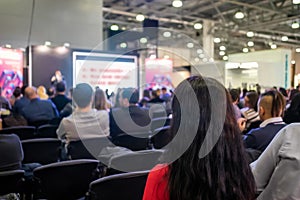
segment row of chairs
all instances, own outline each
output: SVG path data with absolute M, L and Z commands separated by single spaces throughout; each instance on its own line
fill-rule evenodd
M 45 124 L 47 125 L 43 125 L 36 128 L 35 126 L 19 126 L 4 128 L 0 130 L 0 134 L 10 134 L 14 133 L 15 134 L 22 140 L 37 138 L 57 138 L 57 136 L 56 131 L 58 127 L 57 125 Z
M 51 200 L 61 200 L 59 199 L 69 200 L 78 199 L 84 197 L 87 199 L 98 200 L 98 199 L 105 200 L 117 200 L 121 199 L 126 200 L 138 200 L 142 199 L 144 189 L 148 174 L 148 171 L 125 173 L 106 177 L 98 179 L 97 172 L 98 160 L 91 160 L 85 159 L 83 160 L 65 161 L 51 164 L 36 168 L 33 172 L 33 181 L 35 185 L 33 194 L 35 199 L 45 198 Z M 0 186 L 0 195 L 11 193 L 24 193 L 22 186 L 24 183 L 24 170 L 13 170 L 15 171 L 0 172 L 0 183 L 6 183 Z

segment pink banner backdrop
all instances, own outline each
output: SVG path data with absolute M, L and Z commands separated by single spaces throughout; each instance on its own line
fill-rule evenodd
M 153 89 L 164 87 L 169 88 L 173 88 L 171 77 L 173 70 L 173 61 L 169 59 L 153 59 L 149 58 L 145 60 L 145 67 L 146 79 L 147 87 L 150 88 L 155 88 Z
M 22 87 L 23 81 L 23 52 L 20 50 L 8 49 L 4 48 L 0 48 L 0 85 L 2 89 L 2 93 L 1 95 L 7 97 L 5 98 L 10 98 L 12 95 L 14 90 L 17 86 Z

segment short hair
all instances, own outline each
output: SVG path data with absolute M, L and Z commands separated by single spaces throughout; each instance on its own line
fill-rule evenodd
M 59 81 L 56 85 L 56 91 L 59 92 L 64 92 L 66 89 L 65 84 L 62 80 L 60 83 Z
M 14 90 L 13 92 L 13 96 L 16 98 L 20 96 L 21 94 L 21 88 L 17 86 Z
M 272 117 L 279 117 L 281 112 L 283 115 L 283 111 L 285 107 L 285 101 L 284 97 L 279 91 L 275 90 L 271 90 L 266 92 L 261 95 L 261 99 L 260 104 L 265 107 L 265 109 L 269 110 Z M 271 97 L 272 99 L 271 101 L 267 100 L 266 97 Z
M 21 88 L 21 93 L 24 97 L 25 93 L 25 89 L 29 86 L 25 84 L 25 86 L 24 84 Z
M 230 89 L 230 91 L 229 92 L 233 103 L 234 102 L 237 100 L 239 100 L 239 93 L 237 89 Z
M 77 106 L 81 108 L 87 107 L 91 101 L 92 99 L 93 93 L 93 89 L 89 84 L 85 83 L 79 83 L 81 84 L 77 84 L 73 91 L 73 99 Z
M 137 89 L 131 88 L 125 88 L 121 93 L 122 98 L 124 99 L 128 99 L 128 100 L 130 104 L 134 104 L 138 103 L 139 99 L 139 93 Z
M 167 91 L 167 88 L 166 87 L 162 87 L 161 91 L 162 90 L 163 91 Z

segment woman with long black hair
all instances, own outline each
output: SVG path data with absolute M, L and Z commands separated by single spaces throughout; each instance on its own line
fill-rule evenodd
M 234 112 L 229 95 L 225 88 L 219 83 L 212 79 L 196 76 L 191 77 L 179 84 L 175 91 L 175 95 L 172 103 L 173 113 L 173 117 L 171 125 L 171 134 L 175 143 L 171 144 L 171 149 L 168 150 L 167 154 L 176 155 L 171 153 L 184 150 L 182 155 L 169 165 L 165 164 L 156 166 L 149 174 L 144 193 L 143 200 L 216 200 L 220 199 L 241 200 L 250 200 L 255 199 L 255 186 L 254 179 L 247 161 L 240 135 L 240 132 L 234 116 Z M 196 133 L 193 136 L 193 128 Z M 197 114 L 200 119 L 196 119 Z M 186 140 L 191 140 L 190 143 Z

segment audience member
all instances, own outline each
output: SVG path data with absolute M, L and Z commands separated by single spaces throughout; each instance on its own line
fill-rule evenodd
M 146 89 L 144 89 L 143 92 L 143 96 L 139 103 L 139 106 L 142 107 L 147 107 L 147 104 L 150 100 L 151 99 L 150 90 Z
M 49 121 L 57 117 L 58 117 L 58 112 L 54 104 L 49 100 L 40 100 L 38 96 L 35 87 L 28 87 L 25 89 L 25 93 L 26 97 L 30 100 L 30 103 L 25 107 L 24 107 L 22 111 L 22 115 L 26 118 L 29 124 L 32 123 L 42 121 Z
M 284 200 L 291 199 L 300 199 L 300 152 L 300 123 L 296 123 L 287 126 L 280 131 L 259 158 L 258 160 L 251 164 L 252 170 L 255 180 L 258 191 L 262 191 L 261 192 L 257 199 L 260 200 L 276 200 L 280 199 Z
M 137 106 L 137 104 L 139 99 L 139 95 L 138 90 L 131 88 L 126 88 L 121 91 L 119 98 L 119 103 L 121 107 L 112 109 L 110 113 L 110 136 L 114 137 L 121 133 L 128 133 L 148 131 L 150 130 L 150 120 L 149 113 L 148 109 L 142 108 Z
M 21 89 L 21 91 L 22 97 L 20 99 L 16 100 L 14 105 L 13 108 L 13 113 L 16 115 L 22 114 L 21 113 L 24 107 L 26 107 L 30 102 L 30 101 L 25 95 L 25 89 L 29 86 L 27 85 L 23 85 Z
M 9 102 L 12 107 L 13 108 L 15 101 L 16 101 L 21 98 L 21 88 L 18 86 L 14 89 L 13 94 L 9 100 Z
M 254 128 L 257 128 L 261 122 L 259 115 L 257 111 L 257 104 L 259 96 L 258 95 L 256 92 L 248 92 L 244 98 L 244 102 L 245 108 L 241 109 L 242 116 L 246 119 L 246 128 L 244 132 L 247 132 Z
M 71 102 L 71 98 L 70 100 L 65 94 L 66 89 L 65 87 L 65 83 L 63 82 L 58 82 L 56 85 L 56 94 L 54 98 L 51 98 L 51 101 L 55 104 L 58 111 L 60 113 L 63 108 L 69 103 Z
M 55 96 L 55 89 L 53 86 L 48 88 L 46 93 L 47 93 L 49 99 L 56 97 Z
M 152 99 L 148 102 L 151 103 L 163 103 L 164 101 L 164 100 L 160 98 L 160 89 L 156 89 L 158 90 L 152 91 Z
M 259 101 L 259 115 L 262 121 L 259 128 L 251 130 L 250 132 L 245 135 L 244 139 L 244 143 L 246 148 L 250 148 L 258 150 L 262 152 L 264 151 L 280 129 L 282 129 L 285 125 L 281 117 L 285 106 L 285 101 L 283 96 L 280 92 L 273 90 L 263 93 Z
M 162 93 L 160 96 L 160 97 L 163 101 L 167 102 L 171 100 L 171 97 L 170 92 L 169 94 L 166 87 L 164 87 L 161 89 Z
M 92 109 L 92 106 L 94 98 L 94 93 L 92 88 L 89 84 L 81 83 L 82 84 L 77 84 L 73 91 L 73 102 L 77 105 L 74 111 L 69 117 L 63 118 L 57 130 L 58 139 L 65 140 L 67 145 L 70 141 L 75 141 L 84 138 L 90 138 L 108 136 L 109 134 L 109 119 L 108 112 L 104 110 L 100 110 Z
M 238 104 L 240 99 L 239 98 L 239 94 L 237 89 L 232 89 L 228 92 L 230 92 L 232 102 L 235 114 L 236 119 L 242 118 L 241 117 L 241 112 L 238 106 L 236 105 Z
M 294 97 L 295 96 L 299 93 L 300 93 L 299 90 L 295 89 L 292 89 L 289 94 L 288 97 L 289 95 L 286 107 L 286 109 L 288 109 L 290 105 L 292 100 Z
M 95 95 L 95 99 L 94 103 L 95 105 L 95 109 L 100 110 L 105 110 L 110 109 L 111 106 L 110 105 L 107 100 L 106 95 L 102 89 L 98 88 L 96 88 Z
M 41 87 L 40 85 L 37 89 L 37 93 L 40 99 L 43 100 L 48 100 L 49 98 L 49 97 L 46 93 L 46 88 L 45 87 L 41 85 Z
M 0 108 L 4 109 L 11 110 L 11 106 L 8 100 L 9 99 L 7 99 L 3 96 L 2 95 L 2 89 L 0 86 Z
M 284 116 L 284 122 L 288 124 L 296 122 L 300 122 L 300 93 L 297 93 L 292 100 L 289 107 L 286 110 Z
M 0 171 L 16 170 L 21 169 L 23 157 L 23 152 L 20 140 L 18 136 L 14 134 L 0 134 Z
M 173 121 L 171 127 L 171 134 L 177 137 L 177 144 L 174 140 L 173 148 L 166 152 L 173 157 L 173 151 L 184 150 L 182 155 L 172 163 L 168 165 L 159 165 L 152 170 L 148 176 L 144 193 L 143 200 L 161 199 L 166 200 L 172 200 L 225 199 L 248 200 L 255 199 L 255 183 L 249 166 L 246 160 L 246 156 L 240 136 L 229 95 L 224 87 L 219 83 L 212 79 L 204 79 L 200 77 L 190 77 L 179 85 L 175 90 L 175 94 L 172 105 L 173 111 Z M 212 113 L 218 115 L 219 113 L 212 112 L 212 104 L 211 95 L 208 88 L 219 96 L 213 101 L 218 105 L 218 109 L 224 110 L 225 120 L 224 124 L 219 125 L 217 121 L 211 118 Z M 203 149 L 211 149 L 204 144 L 207 139 L 211 141 L 215 137 L 219 138 L 209 153 L 199 156 Z M 194 118 L 198 112 L 201 113 L 198 120 Z M 193 98 L 197 101 L 196 106 Z M 191 87 L 192 92 L 187 89 Z

